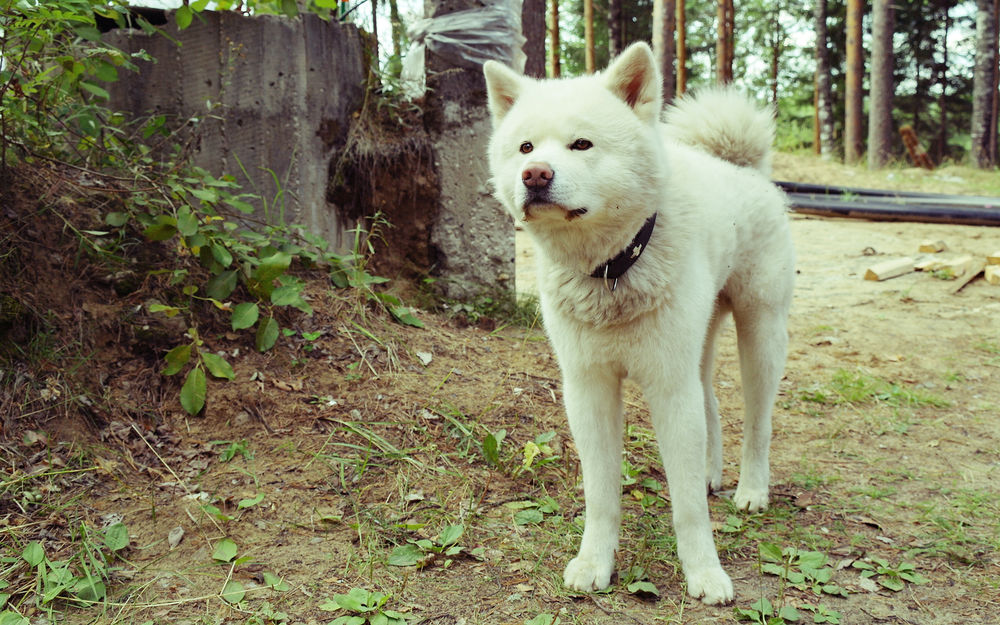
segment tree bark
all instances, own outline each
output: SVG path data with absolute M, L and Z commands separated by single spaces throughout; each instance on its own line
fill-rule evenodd
M 831 77 L 828 44 L 827 13 L 827 0 L 815 0 L 814 11 L 816 34 L 816 57 L 817 61 L 816 70 L 816 120 L 817 150 L 823 160 L 832 160 L 836 151 L 834 135 L 834 119 L 833 115 Z
M 991 168 L 996 165 L 993 155 L 995 151 L 991 142 L 995 135 L 991 127 L 996 125 L 997 121 L 993 115 L 994 101 L 996 97 L 995 84 L 997 42 L 996 19 L 996 4 L 994 0 L 977 0 L 976 29 L 976 52 L 973 87 L 973 106 L 971 124 L 971 158 L 974 165 L 981 168 Z
M 550 67 L 550 77 L 557 78 L 561 76 L 560 51 L 559 14 L 558 0 L 549 0 L 549 18 L 548 25 L 550 45 L 549 53 Z
M 623 50 L 622 6 L 622 0 L 609 0 L 608 8 L 609 46 L 609 51 L 611 58 L 615 57 Z
M 862 140 L 862 120 L 863 102 L 862 79 L 864 71 L 864 56 L 862 39 L 863 0 L 847 0 L 846 30 L 845 110 L 844 145 L 845 162 L 851 164 L 858 162 L 863 151 Z
M 676 12 L 675 0 L 654 0 L 652 35 L 653 50 L 657 60 L 657 65 L 661 73 L 663 89 L 663 102 L 669 102 L 674 99 L 675 89 L 675 73 L 674 69 L 675 45 L 674 35 Z
M 596 69 L 595 41 L 594 28 L 593 0 L 584 0 L 584 21 L 585 43 L 585 69 L 586 73 L 591 74 L 595 73 Z
M 526 56 L 524 72 L 527 76 L 542 78 L 546 75 L 546 59 L 545 55 L 546 29 L 546 0 L 524 0 L 522 6 L 522 35 L 526 38 L 522 48 Z
M 717 30 L 716 53 L 716 75 L 718 84 L 727 84 L 732 82 L 733 50 L 733 27 L 734 17 L 733 0 L 717 0 Z
M 868 142 L 868 169 L 879 169 L 885 166 L 891 157 L 893 141 L 892 112 L 894 91 L 893 74 L 893 43 L 894 21 L 891 0 L 874 0 L 872 7 L 872 42 L 870 84 Z
M 684 94 L 686 90 L 687 74 L 686 62 L 687 58 L 686 43 L 686 21 L 685 6 L 686 0 L 676 0 L 676 64 L 677 72 L 676 77 L 676 95 L 680 96 Z

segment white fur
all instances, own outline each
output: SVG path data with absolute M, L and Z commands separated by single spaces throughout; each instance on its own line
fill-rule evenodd
M 670 489 L 678 551 L 689 593 L 711 605 L 733 600 L 733 585 L 719 562 L 711 530 L 706 493 L 722 484 L 722 445 L 717 405 L 711 385 L 715 334 L 730 312 L 737 326 L 746 410 L 742 466 L 734 503 L 751 513 L 767 507 L 771 410 L 783 368 L 787 343 L 786 326 L 794 269 L 783 195 L 756 169 L 736 166 L 711 155 L 720 146 L 744 146 L 727 157 L 757 167 L 766 166 L 773 127 L 769 117 L 727 91 L 721 96 L 729 105 L 701 107 L 698 99 L 684 101 L 681 130 L 660 123 L 660 81 L 649 47 L 639 43 L 625 50 L 603 74 L 557 81 L 527 79 L 492 61 L 484 66 L 495 129 L 488 152 L 496 195 L 516 220 L 523 221 L 535 244 L 541 305 L 545 325 L 562 371 L 566 414 L 581 459 L 586 506 L 585 525 L 579 553 L 565 568 L 564 581 L 571 589 L 590 590 L 607 587 L 612 576 L 620 522 L 620 469 L 623 433 L 622 382 L 628 375 L 640 384 L 648 401 Z M 653 211 L 659 214 L 647 249 L 612 290 L 591 272 L 626 246 Z M 539 163 L 553 172 L 545 201 L 527 206 L 523 173 Z M 572 149 L 577 138 L 592 142 L 590 149 Z M 712 127 L 729 132 L 721 144 Z

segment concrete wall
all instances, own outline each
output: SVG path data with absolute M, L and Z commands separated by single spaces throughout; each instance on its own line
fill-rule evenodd
M 345 139 L 352 115 L 362 106 L 366 66 L 360 34 L 354 26 L 324 21 L 311 14 L 294 20 L 271 16 L 247 18 L 234 13 L 202 12 L 188 29 L 177 31 L 172 18 L 164 29 L 179 45 L 160 35 L 148 35 L 138 30 L 108 32 L 104 40 L 126 51 L 146 50 L 157 61 L 140 64 L 139 73 L 122 72 L 119 81 L 110 85 L 112 107 L 138 114 L 163 114 L 181 120 L 196 116 L 201 120 L 194 162 L 215 174 L 227 173 L 264 199 L 256 215 L 273 223 L 301 224 L 339 246 L 345 228 L 327 197 L 329 163 Z

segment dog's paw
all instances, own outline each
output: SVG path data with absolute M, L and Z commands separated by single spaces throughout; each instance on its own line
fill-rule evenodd
M 750 488 L 740 484 L 737 488 L 733 498 L 734 503 L 737 509 L 755 513 L 765 510 L 768 506 L 768 492 L 766 488 L 760 489 Z
M 602 562 L 598 559 L 580 555 L 569 562 L 564 572 L 564 584 L 571 589 L 583 591 L 601 590 L 609 586 L 613 567 L 613 561 Z
M 734 591 L 732 583 L 729 577 L 721 567 L 716 567 L 698 570 L 687 576 L 687 590 L 690 595 L 708 605 L 719 605 L 731 602 L 734 597 Z
M 716 471 L 709 467 L 707 470 L 707 490 L 708 494 L 716 493 L 720 491 L 722 486 L 722 472 L 721 467 Z

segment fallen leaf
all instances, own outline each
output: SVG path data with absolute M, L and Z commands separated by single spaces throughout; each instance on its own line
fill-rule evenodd
M 420 361 L 424 366 L 428 366 L 431 362 L 434 356 L 428 352 L 418 351 L 414 353 Z

